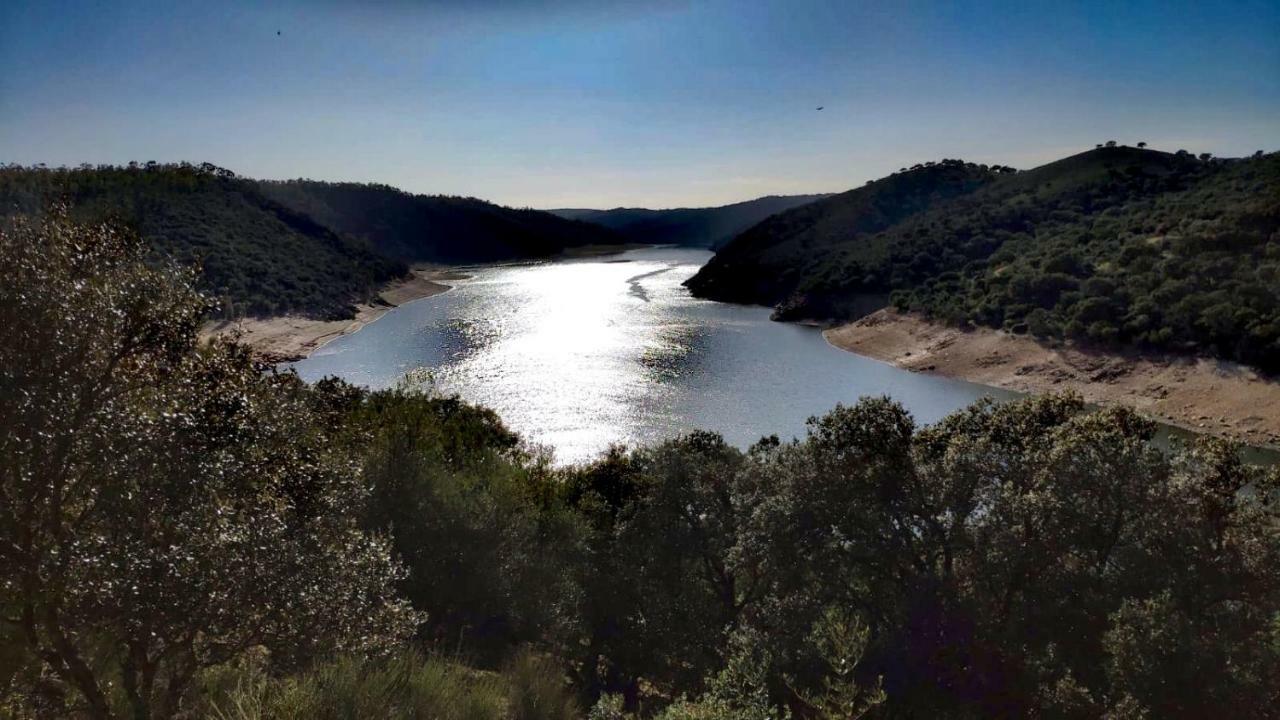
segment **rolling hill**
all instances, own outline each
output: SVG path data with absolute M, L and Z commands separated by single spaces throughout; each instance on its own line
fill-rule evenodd
M 473 198 L 411 194 L 386 185 L 293 180 L 289 181 L 258 181 L 257 186 L 264 195 L 331 228 L 361 240 L 378 253 L 405 262 L 477 263 L 550 256 L 572 247 L 627 242 L 610 229 L 536 210 L 508 208 Z
M 951 324 L 988 326 L 1048 338 L 1070 339 L 1102 345 L 1205 354 L 1241 361 L 1271 372 L 1280 371 L 1280 159 L 1276 153 L 1232 161 L 1125 147 L 1103 147 L 1019 173 L 948 161 L 906 171 L 806 207 L 782 213 L 730 241 L 688 284 L 694 294 L 715 299 L 775 305 L 777 319 L 846 320 L 886 302 Z
M 715 248 L 770 216 L 829 196 L 822 194 L 817 195 L 767 196 L 748 201 L 718 207 L 665 209 L 619 208 L 608 210 L 574 209 L 559 209 L 548 211 L 565 218 L 585 221 L 615 230 L 630 242 L 680 245 L 696 247 Z
M 51 202 L 65 202 L 74 217 L 89 220 L 113 218 L 135 228 L 160 257 L 200 266 L 200 288 L 221 303 L 221 313 L 228 316 L 297 313 L 315 317 L 336 319 L 352 316 L 354 303 L 371 299 L 382 284 L 408 271 L 404 263 L 383 256 L 300 213 L 268 198 L 256 185 L 212 165 L 131 165 L 127 167 L 103 166 L 68 169 L 27 168 L 11 166 L 0 169 L 0 214 L 42 212 Z
M 686 283 L 696 295 L 724 301 L 773 305 L 785 301 L 814 272 L 821 274 L 823 264 L 843 255 L 852 247 L 868 257 L 882 253 L 872 236 L 907 217 L 947 199 L 968 193 L 995 179 L 996 172 L 986 167 L 955 161 L 945 161 L 894 175 L 858 188 L 771 216 L 728 242 L 699 273 Z

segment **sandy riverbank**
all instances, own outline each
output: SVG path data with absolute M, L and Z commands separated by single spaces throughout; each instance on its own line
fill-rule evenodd
M 240 320 L 210 322 L 201 329 L 201 338 L 238 333 L 242 342 L 248 345 L 269 362 L 284 362 L 303 358 L 333 339 L 352 332 L 377 319 L 394 307 L 418 299 L 435 295 L 451 288 L 444 281 L 463 279 L 469 276 L 452 269 L 435 266 L 414 267 L 408 277 L 388 284 L 379 294 L 380 302 L 358 305 L 355 318 L 333 321 L 311 319 L 299 316 L 283 316 L 267 318 L 245 318 Z
M 1115 355 L 1089 352 L 1070 347 L 1049 347 L 1030 338 L 988 329 L 962 330 L 929 322 L 920 317 L 883 309 L 853 323 L 823 332 L 833 346 L 919 372 L 928 372 L 1027 393 L 1074 389 L 1089 402 L 1100 405 L 1125 404 L 1156 420 L 1199 432 L 1238 439 L 1252 445 L 1280 446 L 1280 383 L 1262 378 L 1255 371 L 1237 364 L 1200 358 Z

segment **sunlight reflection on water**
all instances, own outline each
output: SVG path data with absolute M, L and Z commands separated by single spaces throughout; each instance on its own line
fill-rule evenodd
M 586 461 L 613 443 L 643 444 L 698 428 L 714 430 L 743 447 L 772 432 L 786 438 L 803 434 L 805 419 L 862 396 L 887 394 L 902 402 L 921 422 L 931 422 L 989 392 L 1005 397 L 1012 394 L 947 379 L 914 374 L 831 348 L 816 329 L 770 322 L 766 309 L 694 300 L 681 285 L 711 254 L 701 250 L 652 248 L 613 257 L 481 268 L 450 292 L 405 305 L 354 334 L 337 339 L 294 367 L 308 381 L 332 374 L 369 387 L 393 386 L 409 371 L 430 372 L 438 389 L 495 409 L 511 427 L 530 439 L 554 448 L 558 462 Z

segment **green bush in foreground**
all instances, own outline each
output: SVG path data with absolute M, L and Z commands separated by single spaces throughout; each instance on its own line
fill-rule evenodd
M 4 678 L 36 716 L 167 718 L 178 713 L 197 673 L 263 647 L 283 669 L 337 652 L 382 652 L 413 632 L 418 616 L 393 590 L 401 571 L 382 538 L 363 532 L 352 512 L 365 503 L 356 452 L 322 410 L 323 396 L 291 376 L 260 372 L 243 348 L 219 342 L 198 349 L 194 335 L 207 304 L 190 287 L 190 273 L 145 265 L 140 242 L 107 226 L 78 226 L 58 214 L 36 221 L 18 221 L 0 232 L 0 322 L 9 334 L 0 349 L 0 558 L 0 605 L 9 648 Z

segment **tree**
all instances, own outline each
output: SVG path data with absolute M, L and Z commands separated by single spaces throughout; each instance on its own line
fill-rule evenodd
M 855 653 L 863 674 L 846 676 L 843 687 L 868 688 L 881 674 L 893 716 L 1042 716 L 1076 708 L 1076 716 L 1099 716 L 1122 705 L 1162 717 L 1199 717 L 1212 706 L 1229 706 L 1241 717 L 1260 715 L 1280 699 L 1280 658 L 1273 625 L 1280 608 L 1280 540 L 1275 529 L 1280 473 L 1243 465 L 1229 443 L 1205 441 L 1170 458 L 1149 444 L 1155 425 L 1124 409 L 1089 413 L 1075 396 L 1048 396 L 1007 404 L 980 403 L 918 431 L 900 408 L 884 400 L 866 400 L 812 422 L 807 439 L 755 454 L 738 486 L 765 494 L 741 520 L 735 558 L 761 558 L 766 592 L 742 623 L 758 632 L 803 698 L 822 693 L 831 670 L 795 641 L 834 607 L 866 619 L 865 631 L 845 620 L 845 637 L 866 635 L 866 654 Z
M 721 660 L 719 651 L 742 611 L 759 591 L 747 573 L 738 573 L 729 555 L 737 537 L 737 517 L 744 494 L 734 486 L 743 455 L 715 433 L 697 432 L 631 454 L 622 470 L 615 455 L 581 471 L 571 485 L 575 504 L 599 531 L 590 541 L 593 557 L 582 586 L 597 589 L 599 602 L 589 604 L 588 655 L 581 663 L 594 673 L 600 656 L 607 658 L 606 678 L 588 677 L 585 683 L 625 692 L 631 703 L 640 676 L 674 694 L 695 691 Z
M 1145 148 L 1147 147 L 1147 143 L 1145 141 L 1141 141 L 1137 143 L 1137 147 L 1140 148 Z
M 92 718 L 167 718 L 178 712 L 195 673 L 258 645 L 267 648 L 281 668 L 333 650 L 364 652 L 384 647 L 411 632 L 416 617 L 392 591 L 400 572 L 381 539 L 361 533 L 348 509 L 363 504 L 364 490 L 351 449 L 324 411 L 325 400 L 292 375 L 262 374 L 244 348 L 223 341 L 199 348 L 195 335 L 207 302 L 191 289 L 192 273 L 143 264 L 145 249 L 137 238 L 108 225 L 74 225 L 60 210 L 41 220 L 15 220 L 0 233 L 0 319 L 11 340 L 0 347 L 0 458 L 0 607 L 26 653 L 31 700 L 51 713 L 74 711 Z
M 365 515 L 365 526 L 389 536 L 396 552 L 410 572 L 400 587 L 408 600 L 429 617 L 420 630 L 420 638 L 452 654 L 464 640 L 471 660 L 494 668 L 520 644 L 554 639 L 561 599 L 575 597 L 569 560 L 578 550 L 574 529 L 552 501 L 558 489 L 548 478 L 542 459 L 528 454 L 492 411 L 428 392 L 401 390 L 367 393 L 347 387 L 348 423 L 371 438 L 364 452 L 364 475 L 371 492 Z
M 811 639 L 825 667 L 821 693 L 796 692 L 814 712 L 814 716 L 822 720 L 859 720 L 888 698 L 882 688 L 882 678 L 878 678 L 872 689 L 860 687 L 855 674 L 867 648 L 869 631 L 866 625 L 846 611 L 830 608 L 816 626 Z

